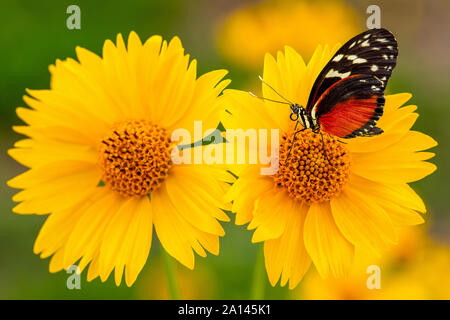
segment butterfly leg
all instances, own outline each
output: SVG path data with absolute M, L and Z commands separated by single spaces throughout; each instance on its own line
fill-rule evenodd
M 290 148 L 287 156 L 286 159 L 286 161 L 289 157 L 293 148 L 293 147 L 295 140 L 297 134 L 307 129 L 308 128 L 304 128 L 297 131 L 295 131 L 296 129 L 298 125 L 299 122 L 297 120 L 294 130 L 295 132 L 294 133 Z
M 337 140 L 337 141 L 343 144 L 347 144 L 347 143 L 338 139 Z M 328 135 L 331 139 L 333 136 L 332 135 L 328 133 Z
M 290 148 L 288 154 L 286 158 L 286 160 L 289 158 L 291 151 L 292 150 L 295 139 L 296 134 L 297 134 L 296 130 L 298 126 L 299 122 L 297 120 L 294 128 L 294 133 Z
M 322 132 L 321 132 L 319 128 L 318 132 L 321 136 L 322 144 L 323 154 L 324 152 L 325 158 L 326 158 L 329 163 L 330 161 L 326 152 L 324 140 Z

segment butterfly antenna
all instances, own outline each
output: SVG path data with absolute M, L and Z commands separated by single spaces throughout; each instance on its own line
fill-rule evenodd
M 266 85 L 270 88 L 279 96 L 283 99 L 287 101 L 291 105 L 295 104 L 293 103 L 289 100 L 276 91 L 273 87 L 266 82 L 265 82 L 261 76 L 259 76 L 259 79 Z
M 286 104 L 290 105 L 290 103 L 281 101 L 279 101 L 267 98 L 258 96 L 254 94 L 251 92 L 249 92 L 250 95 L 254 97 L 262 100 L 266 100 L 277 103 Z

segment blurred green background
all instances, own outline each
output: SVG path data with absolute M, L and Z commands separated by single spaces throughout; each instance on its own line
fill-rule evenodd
M 117 32 L 126 36 L 134 29 L 143 40 L 154 34 L 161 34 L 166 40 L 176 35 L 180 37 L 187 52 L 198 61 L 198 74 L 221 68 L 229 69 L 232 88 L 247 89 L 262 71 L 263 54 L 259 70 L 249 70 L 221 54 L 217 44 L 217 28 L 228 15 L 244 5 L 259 1 L 218 0 L 188 0 L 66 1 L 43 1 L 3 0 L 0 5 L 0 22 L 1 64 L 0 91 L 0 299 L 59 299 L 82 298 L 112 299 L 167 298 L 167 289 L 158 240 L 154 237 L 149 260 L 133 287 L 116 287 L 112 277 L 104 284 L 98 279 L 88 283 L 82 274 L 81 290 L 67 290 L 66 285 L 67 273 L 48 273 L 48 260 L 42 260 L 32 252 L 33 244 L 45 217 L 16 215 L 11 212 L 13 192 L 5 182 L 25 169 L 7 156 L 6 151 L 21 137 L 11 131 L 11 126 L 21 122 L 15 115 L 15 108 L 23 104 L 22 97 L 26 88 L 43 89 L 50 87 L 48 67 L 58 58 L 75 57 L 75 46 L 82 46 L 100 55 L 104 39 L 115 39 Z M 427 219 L 427 231 L 437 242 L 448 245 L 450 241 L 449 188 L 450 168 L 444 164 L 450 161 L 449 139 L 450 99 L 450 2 L 445 0 L 355 1 L 345 2 L 355 11 L 360 27 L 365 29 L 366 9 L 369 4 L 378 4 L 381 8 L 382 26 L 392 30 L 399 42 L 399 62 L 390 82 L 389 92 L 410 92 L 414 95 L 410 103 L 418 105 L 420 116 L 414 128 L 432 135 L 440 144 L 433 150 L 438 155 L 432 160 L 439 168 L 432 176 L 412 185 L 424 199 L 428 209 Z M 227 233 L 221 241 L 221 252 L 218 257 L 209 255 L 206 259 L 197 258 L 195 271 L 191 271 L 177 264 L 182 298 L 199 298 L 244 299 L 249 297 L 258 245 L 250 244 L 251 232 L 230 223 L 224 225 Z M 81 9 L 81 30 L 68 30 L 66 26 L 67 6 L 77 4 Z M 290 297 L 289 289 L 270 286 L 266 280 L 266 299 L 281 299 Z M 298 30 L 299 38 L 303 30 Z

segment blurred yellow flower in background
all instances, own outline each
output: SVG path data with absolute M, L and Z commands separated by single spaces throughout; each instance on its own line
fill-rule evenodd
M 174 274 L 175 280 L 178 285 L 179 295 L 179 299 L 195 300 L 198 299 L 204 300 L 213 299 L 217 294 L 217 278 L 205 264 L 203 264 L 196 267 L 193 271 L 177 266 L 174 269 Z M 152 265 L 151 270 L 144 271 L 142 275 L 142 280 L 139 285 L 138 290 L 139 299 L 160 300 L 172 299 L 172 295 L 165 275 L 166 271 L 163 266 L 161 259 L 156 258 Z
M 293 299 L 315 299 L 338 300 L 355 299 L 359 300 L 374 299 L 449 299 L 450 275 L 448 271 L 450 267 L 450 248 L 438 245 L 428 238 L 421 229 L 402 229 L 399 234 L 399 243 L 386 255 L 381 258 L 357 251 L 355 255 L 355 262 L 348 277 L 344 279 L 323 279 L 314 271 L 307 274 L 301 287 L 293 292 Z M 372 272 L 367 273 L 367 268 L 373 265 L 380 267 L 380 288 L 368 288 L 367 281 Z
M 345 140 L 345 144 L 328 135 L 323 136 L 327 156 L 325 157 L 321 136 L 306 130 L 297 135 L 291 154 L 288 158 L 294 132 L 294 122 L 290 120 L 290 108 L 274 102 L 259 100 L 240 90 L 225 90 L 226 109 L 223 113 L 223 123 L 226 128 L 280 129 L 279 162 L 278 172 L 272 176 L 262 175 L 260 170 L 263 165 L 244 165 L 232 168 L 238 178 L 227 194 L 228 200 L 233 201 L 232 211 L 236 213 L 236 224 L 249 224 L 247 229 L 255 229 L 252 242 L 264 242 L 264 254 L 267 273 L 271 284 L 275 285 L 281 277 L 281 287 L 289 281 L 289 288 L 295 288 L 313 262 L 319 274 L 324 278 L 345 276 L 351 268 L 355 248 L 380 255 L 397 242 L 396 227 L 420 224 L 424 221 L 420 213 L 426 213 L 424 202 L 407 183 L 422 179 L 436 170 L 436 165 L 424 161 L 433 157 L 433 153 L 422 151 L 437 145 L 436 141 L 427 135 L 411 129 L 417 118 L 416 106 L 411 105 L 402 107 L 412 96 L 406 93 L 386 96 L 384 114 L 377 125 L 384 130 L 383 134 L 369 138 L 360 137 Z M 338 48 L 318 47 L 307 65 L 295 50 L 286 45 L 285 52 L 278 52 L 276 59 L 269 54 L 265 56 L 263 79 L 289 101 L 306 106 L 310 90 L 317 76 Z M 278 96 L 268 86 L 263 86 L 263 97 L 277 100 Z
M 218 220 L 229 221 L 229 217 L 219 208 L 225 206 L 222 200 L 226 184 L 221 181 L 221 171 L 206 165 L 173 165 L 170 150 L 175 146 L 169 137 L 174 129 L 184 128 L 193 133 L 193 121 L 202 119 L 205 128 L 215 128 L 219 122 L 220 99 L 217 98 L 230 80 L 220 81 L 228 73 L 224 70 L 212 71 L 197 78 L 196 60 L 191 61 L 177 36 L 168 43 L 159 36 L 152 36 L 143 44 L 135 32 L 129 34 L 127 48 L 120 33 L 116 45 L 108 39 L 103 45 L 103 58 L 81 47 L 76 49 L 78 59 L 57 60 L 51 67 L 51 90 L 30 90 L 24 100 L 32 109 L 19 107 L 16 114 L 28 125 L 14 127 L 15 131 L 29 137 L 16 143 L 9 155 L 30 169 L 7 182 L 10 187 L 23 189 L 12 198 L 19 203 L 12 211 L 21 214 L 50 214 L 36 239 L 34 252 L 44 258 L 51 256 L 50 272 L 56 272 L 77 263 L 82 271 L 89 265 L 88 281 L 98 277 L 104 282 L 115 268 L 115 281 L 118 286 L 124 273 L 127 286 L 132 285 L 147 259 L 151 248 L 153 226 L 162 245 L 167 252 L 188 268 L 194 268 L 194 251 L 201 256 L 206 256 L 205 250 L 217 255 L 219 251 L 219 237 L 225 234 Z
M 318 44 L 345 42 L 345 41 L 361 31 L 357 16 L 349 4 L 338 0 L 304 1 L 277 0 L 273 1 L 268 0 L 248 5 L 237 10 L 230 15 L 217 27 L 217 40 L 220 51 L 227 59 L 244 67 L 255 69 L 259 68 L 265 53 L 274 53 L 287 45 L 291 46 L 305 57 L 310 57 Z

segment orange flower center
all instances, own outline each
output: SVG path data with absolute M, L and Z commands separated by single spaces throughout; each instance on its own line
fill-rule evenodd
M 296 135 L 295 143 L 292 144 L 293 136 L 293 132 L 282 135 L 279 153 L 280 159 L 279 170 L 273 177 L 277 186 L 282 187 L 286 189 L 290 197 L 308 204 L 315 202 L 321 202 L 329 200 L 340 192 L 347 181 L 349 176 L 349 169 L 351 160 L 349 152 L 343 143 L 339 142 L 336 138 L 323 134 L 323 142 L 320 134 L 314 133 L 310 130 L 306 130 Z M 287 156 L 292 145 L 291 155 Z
M 99 149 L 99 163 L 103 173 L 103 181 L 113 190 L 125 196 L 141 196 L 150 194 L 161 185 L 167 176 L 169 170 L 172 166 L 171 156 L 170 152 L 171 148 L 171 142 L 166 130 L 145 120 L 133 120 L 119 123 L 114 126 L 109 134 L 101 141 Z

